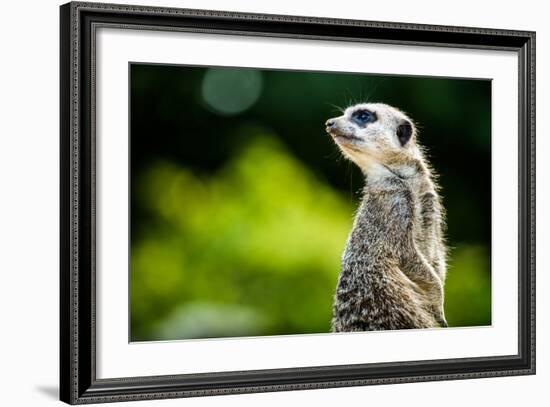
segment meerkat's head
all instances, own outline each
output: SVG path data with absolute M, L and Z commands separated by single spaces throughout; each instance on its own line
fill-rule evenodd
M 399 110 L 386 104 L 376 103 L 367 103 L 352 106 L 346 109 L 343 115 L 326 120 L 326 130 L 341 150 L 344 155 L 359 166 L 367 176 L 374 176 L 392 173 L 402 176 L 411 176 L 418 170 L 418 163 L 421 158 L 421 153 L 416 143 L 416 130 L 412 120 Z

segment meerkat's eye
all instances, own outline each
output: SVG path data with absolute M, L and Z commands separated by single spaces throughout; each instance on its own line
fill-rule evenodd
M 376 120 L 376 115 L 375 113 L 365 109 L 361 109 L 356 111 L 352 113 L 351 120 L 353 121 L 360 126 L 364 126 L 368 123 L 373 122 Z

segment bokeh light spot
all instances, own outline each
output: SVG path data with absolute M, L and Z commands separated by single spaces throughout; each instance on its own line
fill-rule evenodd
M 260 71 L 249 69 L 240 69 L 212 68 L 207 70 L 204 76 L 202 84 L 202 97 L 209 107 L 216 112 L 223 115 L 234 115 L 243 112 L 253 106 L 260 96 L 263 86 L 262 75 Z

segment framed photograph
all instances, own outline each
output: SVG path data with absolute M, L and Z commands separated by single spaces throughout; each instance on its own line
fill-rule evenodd
M 535 374 L 535 32 L 487 29 L 73 2 L 60 7 L 61 149 L 60 396 L 65 403 L 76 404 L 531 374 Z

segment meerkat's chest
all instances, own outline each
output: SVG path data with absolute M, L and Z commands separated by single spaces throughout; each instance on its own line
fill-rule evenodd
M 384 255 L 386 251 L 390 248 L 390 244 L 388 223 L 378 203 L 363 202 L 357 212 L 352 229 L 348 237 L 343 256 L 343 263 L 358 262 L 365 263 L 363 262 L 373 261 L 373 258 Z

